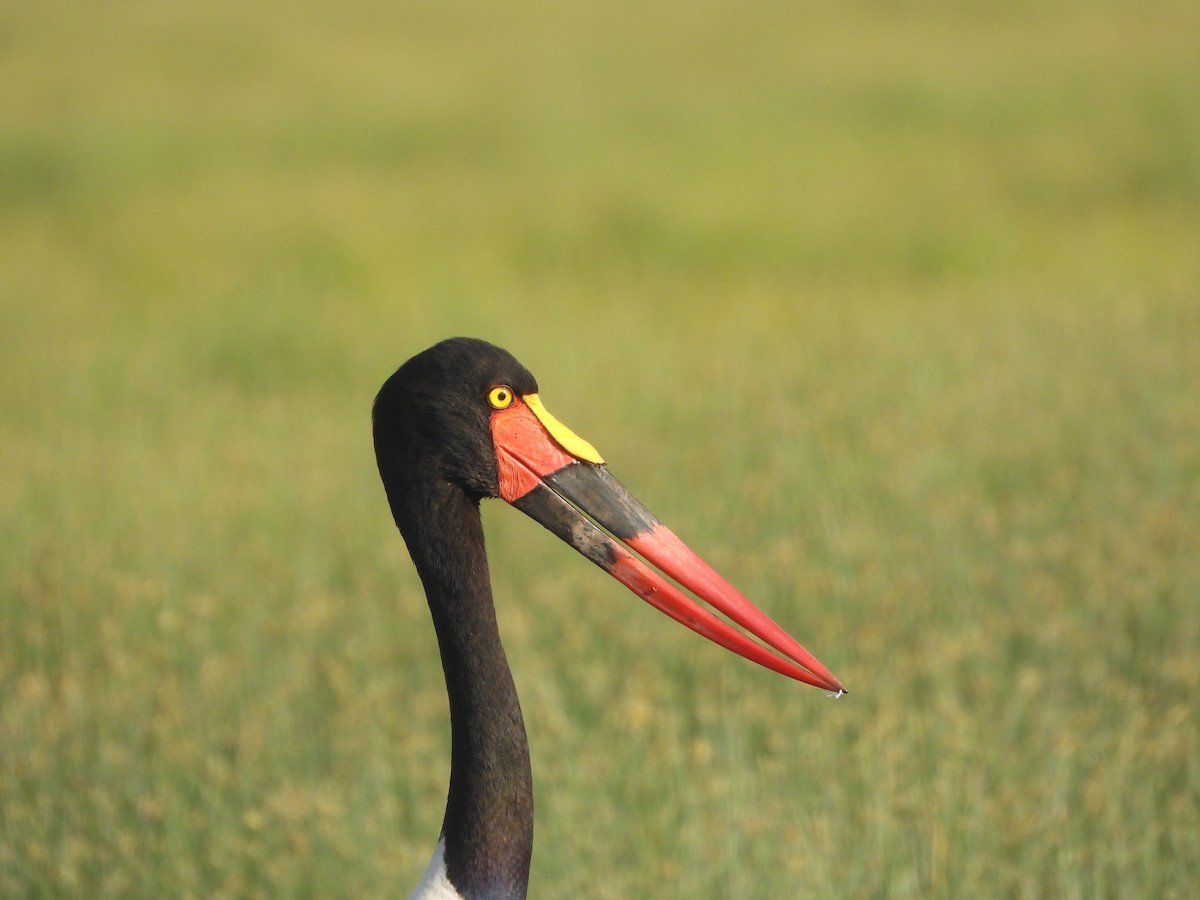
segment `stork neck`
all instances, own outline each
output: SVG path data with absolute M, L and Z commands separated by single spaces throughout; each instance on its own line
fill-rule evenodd
M 452 747 L 450 781 L 443 828 L 447 877 L 464 898 L 523 898 L 526 894 L 533 839 L 532 779 L 527 738 L 516 690 L 501 642 L 494 610 L 478 502 L 457 491 L 450 491 L 434 504 L 415 536 L 402 529 L 423 582 L 437 633 L 450 707 Z

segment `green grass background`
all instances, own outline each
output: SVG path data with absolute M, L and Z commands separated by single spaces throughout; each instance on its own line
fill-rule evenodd
M 852 694 L 837 702 L 732 658 L 662 618 L 500 502 L 485 507 L 501 626 L 531 731 L 538 814 L 533 897 L 1193 897 L 1200 874 L 1200 7 L 1193 0 L 918 3 L 444 2 L 61 2 L 0 7 L 0 895 L 7 897 L 369 897 L 405 894 L 424 867 L 440 825 L 449 753 L 445 703 L 429 615 L 375 475 L 368 416 L 375 388 L 404 358 L 449 334 L 478 334 L 508 347 L 539 375 L 548 407 L 589 439 L 647 504 L 844 679 Z

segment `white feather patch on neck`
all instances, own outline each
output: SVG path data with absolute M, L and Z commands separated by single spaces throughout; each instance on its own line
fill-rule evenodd
M 462 900 L 461 896 L 453 886 L 448 879 L 444 858 L 445 846 L 444 836 L 439 840 L 432 857 L 420 881 L 410 896 L 410 900 Z

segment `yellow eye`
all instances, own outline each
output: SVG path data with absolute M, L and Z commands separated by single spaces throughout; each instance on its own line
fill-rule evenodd
M 488 394 L 488 401 L 493 408 L 498 410 L 506 408 L 512 403 L 515 396 L 514 391 L 509 387 L 505 385 L 499 385 L 491 388 Z

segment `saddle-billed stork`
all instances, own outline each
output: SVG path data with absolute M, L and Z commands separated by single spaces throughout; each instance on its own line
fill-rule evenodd
M 448 796 L 440 839 L 413 898 L 522 898 L 526 896 L 533 839 L 532 781 L 527 737 L 513 679 L 498 635 L 479 508 L 480 499 L 497 496 L 529 515 L 656 608 L 719 645 L 775 671 L 840 695 L 843 684 L 790 636 L 690 550 L 613 477 L 595 449 L 550 415 L 540 401 L 535 377 L 509 353 L 481 340 L 453 337 L 409 359 L 383 385 L 373 405 L 373 430 L 377 463 L 393 516 L 424 586 L 437 635 L 449 700 L 452 750 Z M 754 641 L 680 591 L 664 574 L 708 603 L 781 654 Z

